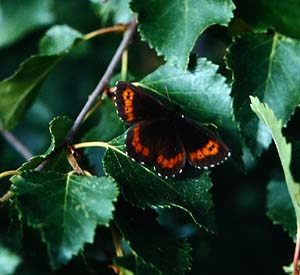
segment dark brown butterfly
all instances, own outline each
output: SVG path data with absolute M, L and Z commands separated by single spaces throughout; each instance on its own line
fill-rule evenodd
M 120 118 L 131 125 L 127 133 L 126 140 L 126 150 L 129 156 L 136 161 L 142 164 L 153 165 L 159 176 L 166 178 L 170 177 L 174 177 L 182 172 L 187 160 L 193 166 L 197 168 L 206 168 L 213 167 L 220 164 L 230 156 L 230 151 L 226 144 L 210 130 L 181 115 L 176 111 L 170 111 L 157 99 L 144 92 L 142 88 L 137 87 L 130 83 L 121 81 L 116 84 L 117 88 L 114 99 L 118 114 Z

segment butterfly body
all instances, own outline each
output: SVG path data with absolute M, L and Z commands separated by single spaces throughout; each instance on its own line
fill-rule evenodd
M 212 132 L 208 129 L 187 118 L 180 115 L 178 111 L 170 110 L 161 103 L 160 101 L 146 93 L 140 88 L 128 82 L 118 82 L 115 97 L 115 103 L 119 117 L 131 125 L 127 133 L 125 141 L 126 147 L 126 151 L 131 158 L 142 164 L 153 165 L 159 176 L 167 178 L 174 177 L 182 172 L 187 160 L 193 166 L 199 168 L 208 168 L 219 164 L 229 157 L 230 153 L 226 144 Z

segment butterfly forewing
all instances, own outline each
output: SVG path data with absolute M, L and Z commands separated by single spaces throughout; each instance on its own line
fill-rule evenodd
M 181 139 L 183 142 L 186 153 L 187 158 L 190 164 L 198 168 L 206 168 L 213 167 L 220 164 L 230 156 L 230 151 L 226 144 L 211 131 L 207 128 L 205 128 L 188 119 L 182 118 L 180 122 L 177 125 L 179 128 Z
M 157 100 L 155 100 L 152 96 L 148 95 L 140 88 L 129 83 L 125 82 L 119 81 L 116 86 L 117 88 L 114 99 L 118 114 L 124 121 L 128 123 L 132 123 L 144 120 L 151 120 L 165 116 L 168 112 L 164 106 Z

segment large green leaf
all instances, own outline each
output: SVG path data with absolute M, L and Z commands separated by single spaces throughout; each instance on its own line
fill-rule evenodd
M 10 275 L 14 273 L 16 268 L 20 264 L 21 260 L 17 255 L 6 248 L 0 245 L 0 274 L 3 275 Z
M 291 162 L 292 154 L 291 144 L 287 142 L 285 138 L 282 134 L 282 124 L 281 120 L 278 120 L 271 109 L 267 105 L 260 102 L 258 98 L 250 96 L 251 104 L 251 108 L 259 118 L 267 127 L 271 134 L 276 146 L 283 169 L 288 192 L 290 197 L 296 218 L 296 222 L 295 227 L 300 231 L 300 184 L 294 181 L 293 177 L 290 170 L 290 166 Z M 283 213 L 278 211 L 276 214 L 276 220 L 273 222 L 282 222 L 284 226 L 286 226 L 285 217 L 278 218 Z M 293 230 L 288 232 L 292 235 Z M 275 214 L 273 210 L 273 218 Z M 285 196 L 282 193 L 281 196 Z M 297 234 L 300 234 L 298 231 Z
M 195 170 L 187 172 L 186 171 L 175 179 L 165 179 L 160 177 L 152 170 L 133 161 L 124 153 L 124 135 L 112 141 L 110 146 L 107 150 L 103 160 L 106 173 L 116 179 L 119 184 L 123 194 L 132 204 L 142 208 L 147 206 L 162 207 L 177 207 L 187 212 L 193 219 L 195 223 L 210 231 L 214 231 L 214 220 L 211 209 L 212 205 L 211 195 L 209 191 L 212 185 L 211 181 L 209 177 L 209 172 L 199 172 Z
M 132 0 L 131 5 L 132 9 L 138 13 L 139 31 L 143 40 L 148 42 L 149 45 L 154 48 L 159 55 L 164 55 L 166 60 L 183 68 L 187 67 L 189 56 L 198 37 L 206 28 L 214 24 L 227 25 L 230 20 L 233 16 L 232 12 L 235 7 L 231 0 L 188 0 L 190 1 L 180 0 L 167 1 L 153 0 L 144 1 L 136 0 Z
M 69 51 L 75 44 L 75 41 L 80 37 L 79 33 L 65 26 L 60 27 L 56 26 L 54 31 L 50 29 L 42 41 L 42 50 L 46 53 L 51 53 L 51 55 L 43 54 L 35 55 L 24 61 L 13 75 L 5 79 L 0 82 L 0 95 L 1 99 L 0 104 L 0 127 L 6 129 L 13 128 L 24 116 L 36 97 L 41 84 L 45 78 L 53 68 Z
M 295 239 L 296 235 L 296 219 L 294 209 L 287 189 L 286 185 L 284 181 L 272 181 L 268 184 L 267 203 L 267 214 L 270 219 L 276 224 L 281 224 L 286 231 L 288 232 L 291 237 Z
M 115 221 L 125 240 L 127 240 L 136 256 L 135 271 L 138 266 L 139 270 L 149 274 L 172 275 L 182 275 L 191 267 L 191 248 L 189 244 L 186 240 L 178 239 L 165 229 L 159 226 L 155 219 L 155 216 L 148 212 L 145 218 L 140 218 L 145 214 L 142 210 L 138 210 L 131 207 L 122 206 L 124 207 L 119 207 L 115 214 Z M 141 274 L 145 275 L 145 273 L 137 273 Z
M 272 28 L 276 31 L 289 36 L 300 39 L 300 20 L 299 22 L 300 5 L 298 1 L 292 0 L 279 1 L 259 0 L 243 0 L 241 1 L 235 1 L 237 9 L 236 10 L 236 15 L 244 19 L 248 23 L 253 26 L 255 30 L 260 31 L 265 31 L 270 28 Z
M 22 37 L 27 33 L 35 29 L 51 24 L 54 20 L 54 16 L 52 10 L 53 0 L 27 0 L 25 6 L 22 1 L 16 0 L 2 0 L 0 4 L 0 47 L 6 46 L 14 42 Z
M 21 216 L 27 223 L 31 227 L 38 228 L 41 232 L 43 240 L 46 242 L 51 265 L 56 268 L 70 260 L 72 256 L 78 254 L 79 250 L 83 247 L 84 243 L 93 241 L 94 232 L 97 225 L 103 225 L 107 226 L 112 217 L 112 212 L 114 209 L 113 202 L 117 200 L 118 192 L 116 184 L 113 179 L 106 177 L 94 177 L 80 176 L 68 174 L 68 175 L 51 172 L 24 172 L 19 176 L 12 177 L 13 185 L 13 191 L 15 195 L 15 202 Z
M 259 35 L 248 34 L 237 38 L 230 48 L 227 58 L 228 66 L 232 69 L 234 78 L 233 86 L 234 106 L 236 117 L 239 120 L 242 131 L 248 145 L 253 153 L 260 155 L 263 149 L 268 147 L 271 141 L 271 137 L 269 132 L 264 125 L 251 111 L 249 105 L 249 94 L 255 95 L 270 106 L 273 110 L 276 116 L 280 118 L 285 126 L 296 106 L 300 104 L 300 54 L 300 41 L 287 38 L 277 34 L 273 35 Z

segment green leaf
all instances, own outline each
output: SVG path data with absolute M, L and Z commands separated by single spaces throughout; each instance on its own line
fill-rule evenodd
M 49 129 L 51 141 L 50 145 L 46 152 L 37 156 L 32 157 L 29 161 L 23 164 L 18 170 L 22 170 L 21 171 L 33 169 L 35 168 L 53 152 L 56 148 L 62 144 L 67 134 L 73 123 L 73 121 L 67 117 L 65 116 L 61 116 L 63 117 L 56 117 L 52 120 L 50 121 L 49 125 Z
M 300 42 L 277 34 L 273 35 L 258 35 L 248 34 L 237 38 L 230 48 L 227 58 L 227 64 L 232 69 L 234 78 L 233 86 L 234 106 L 236 117 L 239 121 L 245 139 L 253 154 L 260 155 L 263 149 L 267 149 L 271 142 L 271 137 L 269 132 L 265 125 L 254 116 L 249 107 L 249 94 L 255 95 L 270 106 L 274 112 L 276 116 L 280 118 L 285 126 L 296 106 L 300 104 L 300 57 L 298 53 L 300 52 Z
M 300 184 L 294 181 L 290 170 L 291 156 L 292 153 L 291 148 L 291 144 L 286 142 L 286 140 L 281 131 L 282 129 L 282 124 L 281 120 L 277 120 L 272 110 L 267 104 L 260 103 L 259 99 L 251 96 L 250 98 L 251 102 L 251 108 L 256 114 L 259 118 L 268 128 L 271 133 L 273 139 L 275 143 L 284 172 L 285 180 L 290 198 L 295 212 L 297 228 L 300 229 Z M 279 220 L 283 221 L 284 217 Z M 281 213 L 276 213 L 279 215 Z
M 97 122 L 96 126 L 92 127 L 83 137 L 83 141 L 102 141 L 106 142 L 121 134 L 125 129 L 124 123 L 120 120 L 116 112 L 115 106 L 112 103 L 107 97 L 103 102 L 99 111 L 97 114 L 99 118 Z M 98 171 L 98 175 L 102 173 L 102 157 L 104 152 L 103 148 L 90 148 L 85 148 L 85 153 L 87 156 L 90 163 Z
M 9 275 L 14 273 L 17 267 L 20 263 L 21 261 L 20 257 L 15 254 L 6 248 L 0 245 L 0 274 L 3 275 Z
M 294 240 L 296 237 L 296 219 L 294 210 L 285 182 L 279 181 L 272 181 L 268 184 L 267 203 L 267 208 L 268 210 L 267 214 L 270 219 L 276 224 L 281 224 L 285 230 L 289 233 L 289 234 Z
M 145 215 L 144 211 L 131 207 L 122 206 L 118 208 L 115 214 L 115 221 L 124 239 L 128 241 L 135 255 L 139 256 L 135 259 L 141 271 L 154 272 L 147 274 L 174 275 L 183 275 L 191 266 L 191 248 L 189 244 L 186 240 L 179 239 L 172 235 L 170 232 L 159 226 L 155 219 L 155 216 L 148 212 L 145 220 L 140 218 Z M 139 273 L 144 275 L 144 273 Z
M 132 9 L 138 13 L 139 30 L 142 40 L 147 41 L 150 46 L 155 49 L 159 55 L 164 55 L 166 60 L 184 69 L 187 67 L 189 56 L 198 37 L 205 29 L 214 24 L 227 25 L 233 16 L 232 12 L 235 7 L 231 0 L 217 0 L 213 1 L 205 0 L 192 0 L 188 1 L 180 0 L 167 1 L 153 0 L 144 1 L 134 0 L 131 3 Z
M 201 172 L 195 169 L 188 174 L 186 170 L 183 175 L 179 176 L 175 179 L 165 179 L 160 177 L 152 170 L 133 161 L 124 152 L 124 135 L 112 141 L 109 146 L 103 159 L 103 163 L 106 173 L 114 178 L 119 184 L 123 194 L 127 200 L 134 205 L 143 208 L 147 206 L 162 207 L 176 207 L 181 209 L 191 216 L 195 223 L 207 230 L 214 231 L 214 219 L 212 213 L 212 199 L 209 191 L 212 185 L 209 175 L 209 171 Z
M 66 50 L 59 54 L 47 55 L 35 55 L 24 61 L 13 75 L 5 79 L 0 82 L 0 95 L 1 99 L 0 104 L 0 127 L 7 129 L 13 128 L 24 116 L 24 115 L 32 104 L 37 95 L 40 86 L 45 78 L 54 67 L 68 52 L 75 44 L 75 40 L 79 37 L 73 34 L 75 31 L 71 32 L 70 29 L 63 26 L 60 33 L 59 37 L 52 38 L 52 47 L 51 49 L 50 38 L 45 38 L 44 42 L 42 42 L 42 49 L 49 52 L 66 49 Z M 65 39 L 60 39 L 64 31 Z M 61 44 L 59 46 L 58 42 L 59 40 Z M 59 27 L 55 27 L 56 31 Z M 47 33 L 46 37 L 50 35 Z
M 82 34 L 76 30 L 73 29 L 66 25 L 57 25 L 52 27 L 46 32 L 45 36 L 41 39 L 40 44 L 40 53 L 46 55 L 51 55 L 60 54 L 66 51 L 73 47 L 76 40 L 82 38 Z
M 161 98 L 167 104 L 172 104 L 180 107 L 180 111 L 184 114 L 194 119 L 200 123 L 212 123 L 216 125 L 224 140 L 232 150 L 234 154 L 238 153 L 240 150 L 239 144 L 241 139 L 238 131 L 237 123 L 234 121 L 232 105 L 232 99 L 230 96 L 230 88 L 225 82 L 225 78 L 217 73 L 218 66 L 215 65 L 203 58 L 199 58 L 194 68 L 190 71 L 184 71 L 175 67 L 168 63 L 160 67 L 155 71 L 144 78 L 140 83 L 145 87 Z
M 51 70 L 59 61 L 61 57 L 59 56 L 40 56 L 36 55 L 31 57 L 21 64 L 19 68 L 14 75 L 0 82 L 0 94 L 1 98 L 0 105 L 0 125 L 2 128 L 9 129 L 14 127 L 24 116 L 26 112 L 32 104 L 38 92 L 40 85 Z
M 69 118 L 65 116 L 58 116 L 51 120 L 49 124 L 49 130 L 51 138 L 51 143 L 48 149 L 44 155 L 48 155 L 49 154 L 59 146 L 61 145 L 65 138 L 73 123 L 73 121 Z
M 266 31 L 270 28 L 274 29 L 277 32 L 296 38 L 300 39 L 300 23 L 299 19 L 300 5 L 298 1 L 292 0 L 280 1 L 258 0 L 244 0 L 242 1 L 236 1 L 237 8 L 236 11 L 237 16 L 242 18 L 249 24 L 254 27 L 255 30 L 261 32 Z
M 52 10 L 53 0 L 27 0 L 25 6 L 22 1 L 14 0 L 1 0 L 0 13 L 1 14 L 0 21 L 0 47 L 7 46 L 12 43 L 21 38 L 29 32 L 35 29 L 51 24 L 54 20 L 54 16 Z
M 283 266 L 282 269 L 283 267 L 284 274 L 290 275 L 294 275 L 295 274 L 294 271 L 294 262 L 291 263 L 287 266 Z
M 98 16 L 100 17 L 102 24 L 106 24 L 109 18 L 112 18 L 112 22 L 115 24 L 125 24 L 130 22 L 133 18 L 133 14 L 129 7 L 129 0 L 109 0 L 105 1 L 101 0 L 90 0 L 95 11 Z
M 118 192 L 116 184 L 111 178 L 103 177 L 98 178 L 94 177 L 61 174 L 52 172 L 24 172 L 19 176 L 12 177 L 13 185 L 13 191 L 15 195 L 15 202 L 22 218 L 26 221 L 29 226 L 39 229 L 41 232 L 43 240 L 46 242 L 51 265 L 56 268 L 70 260 L 72 256 L 78 254 L 79 250 L 83 248 L 84 243 L 93 241 L 95 229 L 97 225 L 103 225 L 107 226 L 112 217 L 112 212 L 114 209 L 113 202 L 117 200 Z

